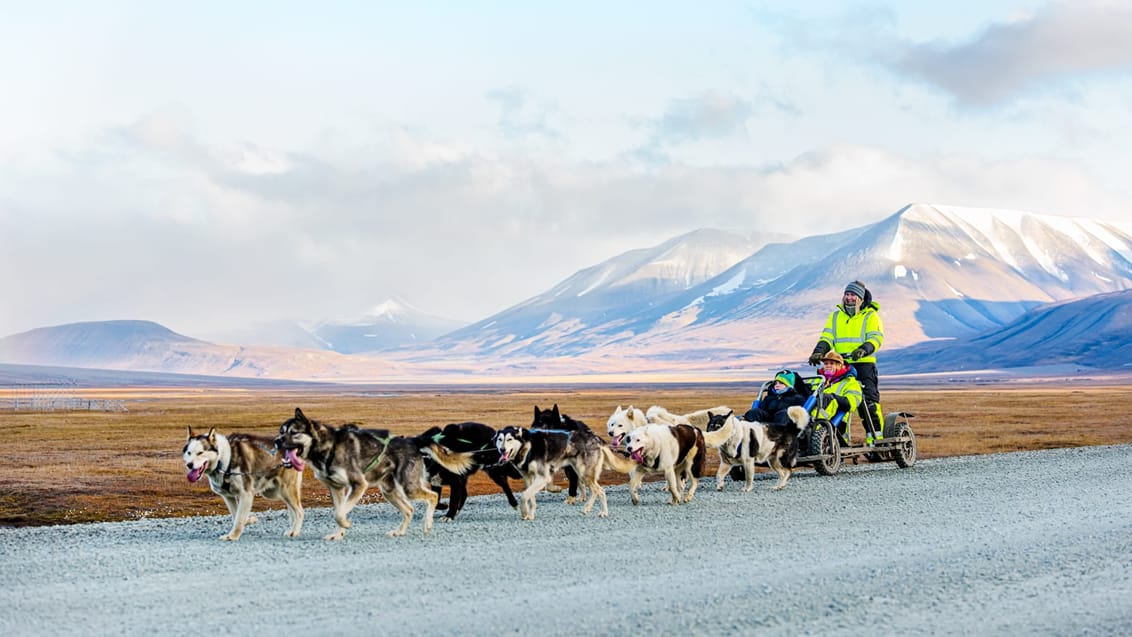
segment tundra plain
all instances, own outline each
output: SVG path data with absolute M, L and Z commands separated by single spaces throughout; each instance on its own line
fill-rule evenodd
M 225 514 L 224 505 L 203 483 L 188 484 L 180 454 L 188 428 L 274 435 L 279 425 L 300 406 L 308 416 L 332 424 L 350 423 L 389 429 L 398 434 L 417 434 L 430 426 L 473 420 L 497 427 L 530 424 L 534 407 L 549 408 L 556 403 L 562 412 L 582 420 L 604 436 L 606 420 L 615 407 L 662 405 L 678 414 L 723 404 L 745 412 L 755 392 L 755 384 L 740 383 L 724 385 L 668 385 L 604 387 L 467 387 L 455 386 L 402 388 L 337 386 L 295 389 L 199 388 L 124 388 L 83 391 L 92 396 L 123 399 L 129 411 L 122 413 L 76 411 L 0 412 L 0 485 L 0 526 L 34 526 Z M 884 410 L 912 412 L 920 459 L 1126 443 L 1132 442 L 1132 413 L 1117 406 L 1132 404 L 1132 387 L 1047 384 L 1039 386 L 884 390 Z M 308 473 L 303 487 L 306 507 L 329 507 L 328 491 Z M 498 494 L 498 488 L 479 472 L 468 483 L 471 495 Z M 257 499 L 256 510 L 281 508 L 281 504 Z M 602 482 L 621 483 L 624 477 L 607 470 Z M 706 475 L 714 476 L 716 457 L 711 451 Z M 375 488 L 362 503 L 381 501 Z

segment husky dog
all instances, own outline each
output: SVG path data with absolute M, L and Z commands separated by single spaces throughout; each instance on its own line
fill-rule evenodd
M 660 424 L 688 424 L 704 430 L 707 424 L 709 412 L 721 413 L 731 410 L 726 406 L 719 406 L 708 409 L 703 409 L 682 415 L 674 414 L 662 406 L 654 405 L 647 410 L 646 417 L 649 422 Z
M 540 410 L 538 406 L 534 406 L 534 417 L 529 429 L 534 430 L 574 432 L 579 431 L 592 435 L 595 440 L 600 440 L 584 422 L 570 417 L 560 411 L 556 402 L 550 410 Z M 579 485 L 579 477 L 572 466 L 565 466 L 563 470 L 568 480 L 568 493 L 567 504 L 575 504 L 581 486 L 582 492 L 581 497 L 585 500 L 584 484 Z M 553 493 L 558 493 L 562 489 L 552 482 L 547 485 L 547 490 Z
M 780 477 L 773 490 L 782 490 L 790 478 L 797 454 L 798 435 L 809 424 L 810 416 L 802 406 L 791 406 L 786 410 L 791 422 L 784 426 L 770 425 L 764 423 L 743 421 L 733 414 L 713 414 L 708 426 L 709 431 L 731 425 L 736 433 L 720 446 L 720 464 L 717 473 L 717 490 L 723 489 L 723 478 L 734 464 L 741 462 L 746 472 L 746 483 L 744 491 L 751 491 L 754 463 L 767 463 Z M 737 445 L 743 449 L 736 450 Z
M 717 491 L 724 490 L 724 477 L 735 467 L 743 471 L 745 479 L 744 492 L 752 491 L 755 468 L 755 459 L 750 455 L 752 448 L 756 445 L 754 428 L 755 424 L 735 417 L 733 411 L 729 410 L 726 414 L 710 412 L 706 430 L 710 432 L 718 431 L 730 421 L 733 426 L 733 433 L 717 447 L 719 452 L 720 462 L 717 474 Z
M 608 517 L 608 508 L 604 490 L 598 482 L 605 462 L 621 473 L 630 473 L 634 468 L 634 463 L 615 453 L 599 438 L 589 430 L 560 431 L 531 430 L 513 426 L 499 429 L 495 439 L 501 462 L 511 462 L 522 475 L 526 487 L 520 498 L 520 513 L 523 520 L 534 520 L 537 493 L 549 483 L 556 469 L 568 466 L 574 469 L 582 482 L 589 489 L 589 497 L 582 514 L 589 514 L 598 498 L 602 502 L 599 517 Z
M 620 447 L 628 433 L 632 430 L 649 423 L 646 416 L 641 410 L 630 405 L 626 410 L 619 405 L 607 421 L 607 433 L 611 438 L 611 447 L 616 448 Z
M 712 446 L 717 446 L 731 435 L 734 427 L 730 424 L 721 430 L 705 435 L 700 429 L 686 424 L 648 424 L 630 431 L 627 438 L 626 447 L 637 466 L 630 475 L 629 488 L 632 501 L 635 505 L 641 503 L 638 491 L 645 475 L 660 473 L 664 474 L 671 497 L 669 504 L 691 503 L 702 474 L 709 440 Z M 689 484 L 688 490 L 684 494 L 684 484 Z
M 513 509 L 518 507 L 518 503 L 507 478 L 522 479 L 521 475 L 511 463 L 500 464 L 499 453 L 494 444 L 495 429 L 485 424 L 470 422 L 448 424 L 444 428 L 432 427 L 415 438 L 424 444 L 436 442 L 455 452 L 473 452 L 474 465 L 465 474 L 453 473 L 431 459 L 426 459 L 425 463 L 433 485 L 439 496 L 444 485 L 449 485 L 450 495 L 446 512 L 441 521 L 453 521 L 467 500 L 467 478 L 480 468 L 502 489 Z
M 299 536 L 304 517 L 301 499 L 302 472 L 286 468 L 273 457 L 271 438 L 238 433 L 227 436 L 216 433 L 215 428 L 210 428 L 207 434 L 195 434 L 189 425 L 186 444 L 183 449 L 183 460 L 188 470 L 187 481 L 194 483 L 207 476 L 211 490 L 222 498 L 232 517 L 232 528 L 227 534 L 220 536 L 220 540 L 233 541 L 240 539 L 246 525 L 257 523 L 257 517 L 250 514 L 255 495 L 285 502 L 292 527 L 283 535 L 293 538 Z
M 456 454 L 435 443 L 425 445 L 416 439 L 390 435 L 389 430 L 360 428 L 355 425 L 332 426 L 308 418 L 297 407 L 294 416 L 283 423 L 274 441 L 276 448 L 284 453 L 284 464 L 301 471 L 309 461 L 316 477 L 330 492 L 338 531 L 326 536 L 325 540 L 341 540 L 351 524 L 347 517 L 371 484 L 377 484 L 384 498 L 402 513 L 402 521 L 399 527 L 387 533 L 390 537 L 404 536 L 413 516 L 413 500 L 426 502 L 426 510 L 423 521 L 423 533 L 431 532 L 438 497 L 429 485 L 422 454 L 427 454 L 448 471 L 461 474 L 471 469 L 473 453 Z

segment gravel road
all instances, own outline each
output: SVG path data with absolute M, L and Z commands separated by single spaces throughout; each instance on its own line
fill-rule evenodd
M 523 523 L 500 495 L 472 498 L 455 524 L 438 524 L 430 537 L 421 535 L 418 516 L 406 538 L 390 539 L 383 534 L 397 524 L 393 508 L 383 503 L 357 508 L 345 542 L 329 544 L 320 538 L 335 527 L 327 509 L 309 510 L 302 538 L 286 540 L 284 512 L 270 511 L 235 544 L 215 539 L 229 527 L 227 516 L 0 530 L 0 635 L 109 634 L 262 634 L 273 629 L 293 634 L 497 635 L 661 634 L 858 635 L 867 629 L 886 634 L 1053 635 L 1132 634 L 1132 498 L 1129 494 L 1132 444 L 930 460 L 903 471 L 890 464 L 851 466 L 831 478 L 804 470 L 780 493 L 765 474 L 746 495 L 729 482 L 721 494 L 705 479 L 693 504 L 671 508 L 659 488 L 646 484 L 641 507 L 633 507 L 623 486 L 610 488 L 610 518 L 585 518 L 558 495 L 542 494 L 536 521 Z M 308 475 L 307 489 L 323 489 Z

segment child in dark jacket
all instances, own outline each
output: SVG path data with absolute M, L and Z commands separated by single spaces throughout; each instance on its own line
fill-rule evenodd
M 788 370 L 784 370 L 777 373 L 772 386 L 749 411 L 744 414 L 744 419 L 751 422 L 759 422 L 776 425 L 787 425 L 790 421 L 787 410 L 791 406 L 803 406 L 807 398 L 799 393 L 795 387 L 797 378 L 795 373 Z

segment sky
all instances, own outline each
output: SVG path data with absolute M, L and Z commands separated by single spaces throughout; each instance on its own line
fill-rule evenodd
M 467 321 L 479 320 L 545 291 L 580 269 L 700 228 L 718 228 L 756 237 L 761 233 L 820 234 L 876 222 L 912 202 L 1009 209 L 1120 221 L 1132 220 L 1132 3 L 1091 1 L 819 2 L 193 2 L 0 2 L 0 336 L 79 320 L 146 319 L 198 338 L 267 321 L 351 318 L 394 296 L 430 314 Z

